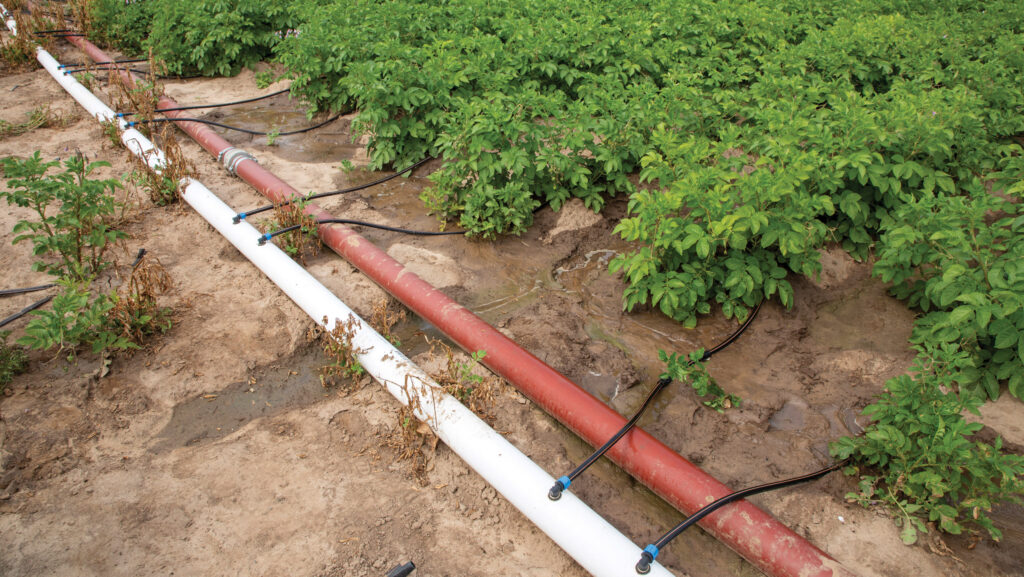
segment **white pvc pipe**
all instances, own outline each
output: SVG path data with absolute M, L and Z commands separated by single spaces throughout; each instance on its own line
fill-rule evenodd
M 403 404 L 411 404 L 417 417 L 426 422 L 450 448 L 587 570 L 596 576 L 621 577 L 635 575 L 634 565 L 640 558 L 641 550 L 569 491 L 557 503 L 548 499 L 547 491 L 556 480 L 450 395 L 445 394 L 427 374 L 364 322 L 349 308 L 302 267 L 274 245 L 257 246 L 261 233 L 248 223 L 231 224 L 235 212 L 196 181 L 187 187 L 183 198 L 319 324 L 327 317 L 326 328 L 352 323 L 351 345 L 363 367 Z M 667 576 L 671 574 L 659 564 L 652 568 L 652 575 Z
M 314 320 L 330 329 L 338 322 L 351 326 L 350 343 L 361 365 L 399 401 L 412 407 L 415 415 L 429 425 L 442 441 L 590 573 L 599 577 L 624 577 L 635 574 L 634 566 L 642 553 L 638 547 L 570 492 L 563 493 L 561 500 L 554 502 L 547 498 L 548 489 L 556 480 L 454 398 L 446 394 L 426 373 L 363 321 L 336 296 L 275 245 L 258 246 L 260 232 L 247 222 L 231 224 L 236 212 L 225 204 L 200 182 L 185 178 L 182 198 L 276 284 Z M 116 119 L 123 130 L 125 122 L 70 75 L 62 73 L 55 58 L 38 46 L 37 57 L 50 74 L 91 114 L 100 120 Z M 155 169 L 162 169 L 163 153 L 140 133 L 129 128 L 121 137 L 129 149 Z M 671 577 L 671 573 L 655 561 L 649 574 L 658 577 Z M 7 26 L 16 33 L 13 19 L 7 19 Z M 7 16 L 6 9 L 0 3 L 0 11 Z

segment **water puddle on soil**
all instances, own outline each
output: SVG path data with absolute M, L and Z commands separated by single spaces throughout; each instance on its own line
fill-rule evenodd
M 318 370 L 325 362 L 323 353 L 317 346 L 305 346 L 291 356 L 255 370 L 249 380 L 230 384 L 222 389 L 179 404 L 175 407 L 170 421 L 157 436 L 158 441 L 150 450 L 157 453 L 216 440 L 235 432 L 254 419 L 273 416 L 290 409 L 311 405 L 332 394 L 321 383 Z
M 284 160 L 305 163 L 341 162 L 345 159 L 355 159 L 357 165 L 365 158 L 365 148 L 354 142 L 350 128 L 351 116 L 344 116 L 324 126 L 304 133 L 273 137 L 273 154 Z M 200 117 L 224 124 L 262 132 L 276 131 L 280 133 L 301 130 L 327 120 L 328 116 L 318 115 L 311 120 L 307 118 L 304 108 L 289 100 L 285 94 L 263 102 L 259 102 L 216 110 Z M 268 136 L 253 136 L 211 125 L 211 129 L 234 142 L 240 139 L 251 139 L 252 143 L 266 146 L 271 142 Z

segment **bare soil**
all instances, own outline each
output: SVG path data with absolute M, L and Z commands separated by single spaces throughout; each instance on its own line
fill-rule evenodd
M 393 566 L 412 559 L 420 576 L 469 575 L 576 576 L 585 572 L 442 445 L 430 456 L 428 470 L 419 478 L 386 440 L 397 425 L 398 403 L 370 381 L 324 387 L 317 374 L 325 355 L 305 337 L 311 321 L 187 206 L 154 207 L 142 192 L 127 191 L 130 211 L 123 228 L 132 235 L 116 255 L 123 272 L 141 246 L 166 267 L 176 286 L 163 303 L 176 309 L 173 329 L 133 355 L 117 356 L 104 371 L 98 358 L 83 352 L 74 364 L 46 352 L 32 352 L 30 372 L 16 378 L 0 402 L 0 575 L 244 575 L 341 576 L 382 575 Z M 742 339 L 708 363 L 723 388 L 743 398 L 741 406 L 719 414 L 704 407 L 687 386 L 673 385 L 640 424 L 716 477 L 737 488 L 815 470 L 828 463 L 827 442 L 859 430 L 858 412 L 913 359 L 907 343 L 913 315 L 870 275 L 870 266 L 830 249 L 820 282 L 795 279 L 796 303 L 791 311 L 769 303 Z M 658 348 L 683 352 L 713 346 L 736 326 L 714 315 L 690 331 L 651 311 L 621 312 L 622 279 L 607 273 L 608 258 L 629 247 L 610 232 L 624 212 L 624 199 L 615 199 L 601 216 L 572 202 L 558 214 L 542 209 L 529 233 L 491 243 L 454 237 L 420 238 L 367 229 L 365 236 L 625 415 L 637 407 L 659 374 Z M 843 500 L 855 481 L 836 474 L 822 481 L 756 497 L 754 501 L 861 576 L 975 576 L 1024 575 L 1024 509 L 1005 506 L 995 514 L 1006 535 L 1001 543 L 946 536 L 906 547 L 883 510 L 866 510 Z M 51 159 L 77 153 L 113 163 L 103 174 L 118 177 L 133 170 L 123 150 L 111 147 L 99 128 L 42 70 L 0 76 L 1 119 L 20 123 L 40 103 L 81 115 L 73 124 L 0 140 L 0 157 L 37 151 Z M 310 135 L 266 139 L 224 134 L 299 190 L 326 190 L 378 178 L 363 169 L 366 151 L 352 141 L 347 116 Z M 604 460 L 573 485 L 573 490 L 642 547 L 683 517 Z M 590 448 L 507 386 L 495 399 L 496 429 L 556 477 L 586 456 Z M 405 179 L 321 203 L 337 215 L 414 228 L 437 227 L 417 198 L 434 163 Z M 678 575 L 757 576 L 757 570 L 698 529 L 679 537 L 659 558 Z M 307 259 L 308 270 L 365 317 L 386 294 L 331 252 Z M 27 211 L 0 205 L 0 264 L 6 289 L 50 281 L 32 270 L 29 245 L 11 245 L 11 228 Z M 207 186 L 238 211 L 266 201 L 182 136 L 182 146 Z M 209 114 L 223 122 L 285 130 L 306 124 L 302 108 L 283 97 Z M 224 101 L 261 94 L 250 71 L 235 78 L 165 83 L 167 92 L 184 104 Z M 1004 435 L 1012 451 L 1024 448 L 1024 410 L 1017 400 L 1005 399 L 986 408 L 987 433 Z M 396 328 L 406 353 L 430 365 L 424 336 L 439 336 L 434 328 L 414 317 Z M 36 293 L 0 300 L 3 316 L 40 298 Z M 81 55 L 63 48 L 62 61 L 80 61 Z M 11 324 L 17 338 L 27 321 Z M 346 158 L 358 169 L 340 170 Z

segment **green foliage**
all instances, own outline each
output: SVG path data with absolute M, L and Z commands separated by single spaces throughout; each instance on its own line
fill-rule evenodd
M 684 250 L 653 250 L 653 271 L 626 303 L 644 302 L 681 267 L 694 268 L 698 250 L 716 260 L 725 251 L 754 253 L 762 275 L 778 265 L 803 274 L 818 269 L 814 249 L 833 239 L 863 258 L 894 207 L 919 189 L 953 190 L 955 183 L 991 163 L 995 143 L 1024 129 L 1019 109 L 1024 104 L 1021 14 L 1009 0 L 979 6 L 878 1 L 858 3 L 753 2 L 696 0 L 601 3 L 534 1 L 377 2 L 365 0 L 308 8 L 301 34 L 286 39 L 275 49 L 296 80 L 293 87 L 318 109 L 359 109 L 355 128 L 369 135 L 372 166 L 406 166 L 429 154 L 447 160 L 424 197 L 430 207 L 483 236 L 520 232 L 532 223 L 532 209 L 549 202 L 555 209 L 574 195 L 598 210 L 608 195 L 635 190 L 628 177 L 647 158 L 648 180 L 684 198 L 647 209 L 632 227 L 631 235 L 652 243 L 663 218 L 697 224 L 713 238 Z M 724 272 L 705 296 L 679 295 L 680 304 L 659 305 L 685 321 L 707 302 L 749 307 L 757 293 L 786 293 L 736 276 L 726 291 Z M 754 204 L 750 218 L 769 216 L 771 231 L 732 230 L 723 220 L 731 210 Z M 722 201 L 716 214 L 688 215 L 693 199 L 725 193 L 740 206 Z M 765 198 L 750 199 L 758 187 L 766 188 Z M 693 151 L 677 149 L 690 141 Z
M 1024 205 L 1020 201 L 1019 148 L 1013 147 L 1015 156 L 1008 156 L 1005 163 L 1017 176 L 1017 189 L 1010 188 L 1001 196 L 990 194 L 979 181 L 963 196 L 925 194 L 921 199 L 901 205 L 894 213 L 894 221 L 882 237 L 874 273 L 892 284 L 893 293 L 925 313 L 915 324 L 912 342 L 930 346 L 948 345 L 962 348 L 971 360 L 957 374 L 957 384 L 993 399 L 998 398 L 1001 382 L 1007 383 L 1011 394 L 1024 400 Z
M 689 382 L 704 405 L 721 413 L 726 409 L 740 405 L 741 400 L 738 396 L 726 393 L 708 373 L 705 366 L 701 360 L 705 350 L 701 349 L 687 356 L 674 353 L 669 354 L 659 349 L 659 357 L 666 365 L 666 370 L 660 378 L 668 378 L 682 382 Z
M 10 333 L 7 331 L 0 331 L 0 392 L 3 392 L 5 388 L 11 381 L 13 377 L 24 372 L 28 366 L 28 357 L 23 348 L 16 345 L 12 346 L 7 343 L 7 339 Z
M 147 44 L 156 58 L 165 63 L 168 71 L 177 74 L 197 72 L 204 75 L 234 76 L 244 67 L 251 67 L 269 56 L 272 49 L 289 30 L 298 24 L 293 15 L 292 0 L 148 0 L 160 7 L 154 16 Z
M 7 182 L 8 190 L 0 193 L 8 204 L 31 209 L 36 213 L 38 220 L 20 220 L 12 230 L 17 234 L 13 242 L 32 241 L 35 256 L 56 256 L 58 261 L 39 260 L 32 265 L 34 269 L 83 284 L 110 265 L 103 257 L 110 246 L 126 234 L 112 228 L 109 223 L 118 208 L 112 194 L 121 185 L 116 179 L 96 180 L 87 178 L 96 168 L 110 165 L 105 162 L 86 163 L 83 157 L 75 155 L 63 162 L 64 171 L 53 175 L 46 175 L 50 169 L 59 165 L 60 161 L 43 162 L 37 150 L 32 156 L 24 160 L 8 157 L 0 160 Z
M 121 0 L 92 0 L 91 13 L 94 39 L 111 45 L 131 54 L 140 54 L 149 51 L 173 74 L 199 73 L 205 75 L 235 76 L 243 67 L 251 67 L 269 56 L 273 48 L 289 30 L 298 26 L 293 7 L 297 0 L 148 0 L 126 3 Z
M 919 533 L 927 532 L 926 521 L 934 522 L 941 530 L 955 534 L 981 527 L 996 541 L 1002 535 L 986 514 L 998 502 L 1024 503 L 1024 456 L 1003 453 L 1001 438 L 991 445 L 970 438 L 982 428 L 981 423 L 968 423 L 963 416 L 966 411 L 977 415 L 982 402 L 979 396 L 957 386 L 958 375 L 974 363 L 969 355 L 952 344 L 943 344 L 935 348 L 918 347 L 919 354 L 911 375 L 902 375 L 889 381 L 878 400 L 863 411 L 874 420 L 861 437 L 842 437 L 829 448 L 838 459 L 852 458 L 855 465 L 847 470 L 848 474 L 861 473 L 860 491 L 846 496 L 865 506 L 880 501 L 892 509 L 898 525 L 903 526 L 902 539 L 909 544 L 916 542 Z
M 69 361 L 74 360 L 77 347 L 87 344 L 96 354 L 109 349 L 125 350 L 138 347 L 128 339 L 106 328 L 107 313 L 115 306 L 115 299 L 109 294 L 92 295 L 88 289 L 88 283 L 79 283 L 75 281 L 62 279 L 57 282 L 63 287 L 62 292 L 54 297 L 50 308 L 33 311 L 34 316 L 25 328 L 25 335 L 17 340 L 18 344 L 39 350 L 57 349 L 57 353 L 67 352 Z
M 148 36 L 155 17 L 160 12 L 164 0 L 145 0 L 126 3 L 124 0 L 90 0 L 89 11 L 91 27 L 89 33 L 90 38 L 95 41 L 118 49 L 129 55 L 137 56 L 146 53 Z

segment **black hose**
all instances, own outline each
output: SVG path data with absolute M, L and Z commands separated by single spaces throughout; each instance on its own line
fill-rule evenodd
M 10 296 L 14 295 L 23 294 L 40 291 L 56 286 L 57 285 L 51 283 L 51 284 L 22 288 L 0 290 L 0 297 Z
M 347 219 L 330 218 L 317 220 L 315 224 L 345 224 L 361 226 L 383 230 L 413 235 L 425 236 L 465 235 L 468 231 L 427 231 L 413 230 L 371 223 L 357 220 Z M 264 234 L 259 238 L 258 243 L 260 246 L 264 245 L 273 238 L 282 234 L 296 230 L 302 227 L 302 224 L 297 224 Z
M 666 376 L 659 379 L 641 406 L 625 425 L 606 442 L 577 467 L 567 475 L 560 477 L 549 490 L 548 497 L 554 501 L 559 500 L 564 490 L 568 488 L 575 479 L 584 472 L 622 438 L 628 432 L 632 429 L 660 391 L 673 382 L 670 377 Z M 712 356 L 732 344 L 747 329 L 759 312 L 762 303 L 759 303 L 753 310 L 743 324 L 726 339 L 703 354 L 700 360 L 702 362 L 709 360 Z
M 54 29 L 50 30 L 44 30 L 36 31 L 32 32 L 33 35 L 42 36 L 48 35 L 65 36 L 73 35 L 76 36 L 84 36 L 84 34 L 76 30 L 70 29 Z
M 846 459 L 828 467 L 812 473 L 797 477 L 776 481 L 737 491 L 718 499 L 703 507 L 664 535 L 654 543 L 645 547 L 640 559 L 635 568 L 638 574 L 647 574 L 650 570 L 650 565 L 662 549 L 672 540 L 688 528 L 716 510 L 734 501 L 768 491 L 785 488 L 793 485 L 818 479 L 845 466 L 850 459 Z
M 291 89 L 287 88 L 269 94 L 247 99 L 223 103 L 182 106 L 154 110 L 154 112 L 159 113 L 188 110 L 224 107 L 241 104 L 245 104 L 262 100 L 286 93 Z M 133 115 L 137 112 L 124 112 L 116 114 L 119 118 Z
M 90 63 L 76 63 L 62 64 L 58 65 L 58 69 L 73 68 L 83 68 L 89 66 L 101 66 L 113 64 L 132 63 L 137 63 L 148 62 L 148 59 L 142 58 L 136 59 L 123 59 L 107 61 L 102 61 Z
M 131 265 L 131 268 L 134 269 L 138 266 L 147 252 L 145 248 L 140 248 L 135 259 Z
M 269 132 L 258 131 L 229 125 L 209 120 L 197 118 L 154 118 L 127 122 L 126 127 L 132 127 L 144 123 L 183 122 L 194 122 L 206 124 L 257 136 L 266 136 L 272 134 Z M 285 136 L 306 133 L 326 125 L 340 118 L 342 114 L 338 114 L 318 124 L 297 130 L 284 132 L 279 132 L 274 136 Z
M 126 71 L 145 76 L 152 74 L 151 71 L 135 68 L 123 68 L 104 66 L 99 67 L 92 67 L 69 69 L 62 71 L 66 74 L 73 74 L 82 72 L 103 71 Z M 200 75 L 189 75 L 185 76 L 175 75 L 167 75 L 155 74 L 156 78 L 167 80 L 182 80 L 193 79 L 203 77 Z
M 48 303 L 54 296 L 50 295 L 32 304 L 18 312 L 0 321 L 0 328 L 18 319 L 32 311 Z
M 235 225 L 248 216 L 261 213 L 272 209 L 276 206 L 287 206 L 299 201 L 303 202 L 325 197 L 355 192 L 381 184 L 413 170 L 421 166 L 430 160 L 430 158 L 426 158 L 406 168 L 393 174 L 371 182 L 349 188 L 307 195 L 300 198 L 295 198 L 287 200 L 277 205 L 265 205 L 252 210 L 239 213 L 232 219 Z

